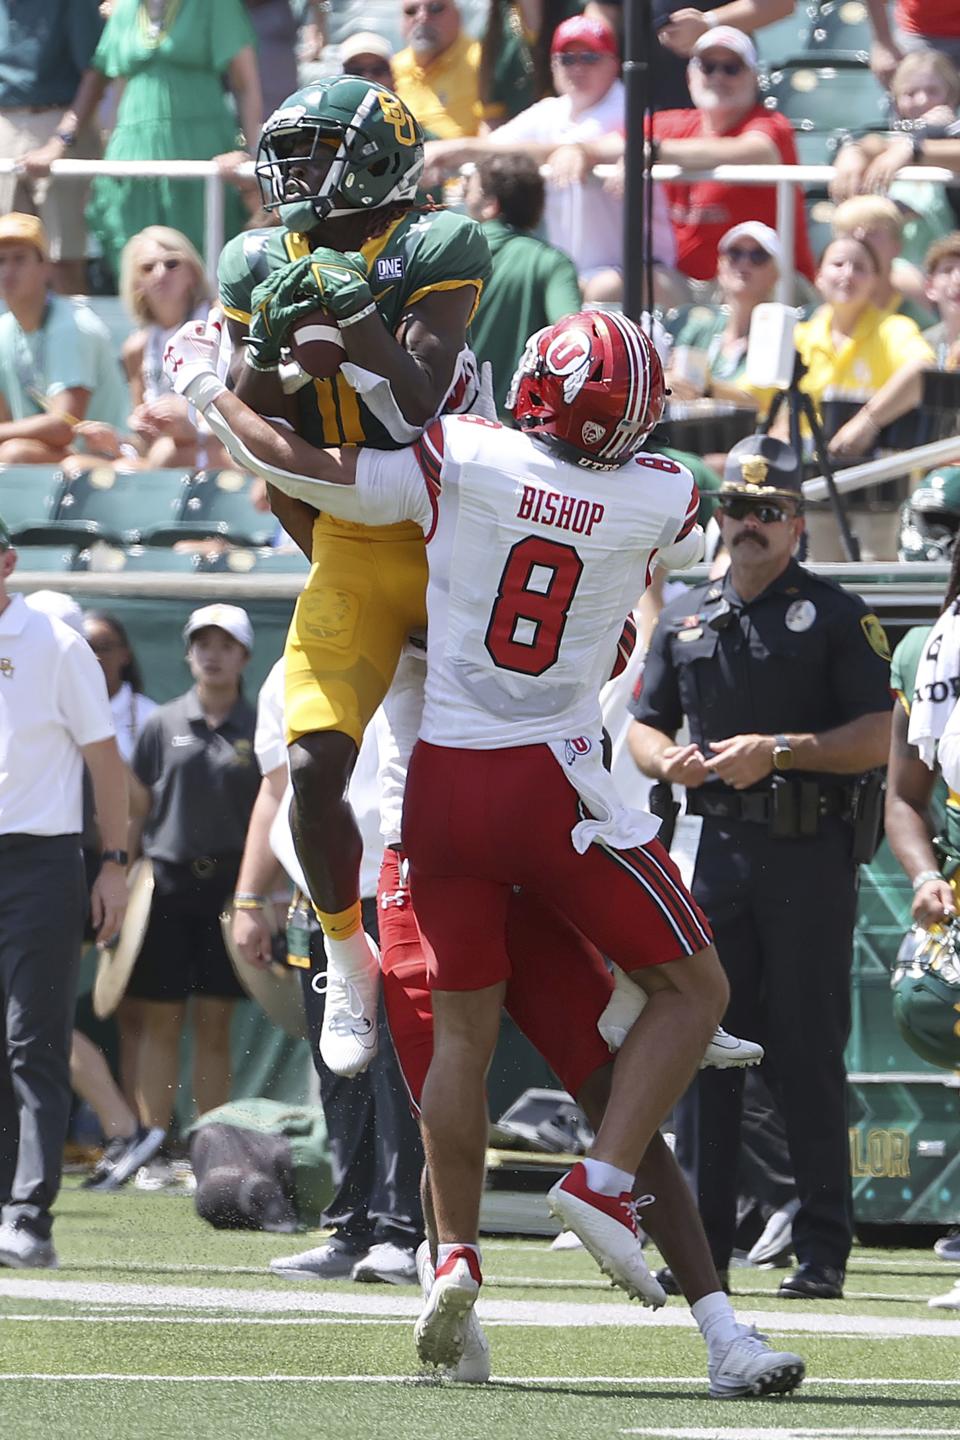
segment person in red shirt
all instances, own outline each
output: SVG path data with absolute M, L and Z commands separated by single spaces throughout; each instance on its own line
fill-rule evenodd
M 704 169 L 724 164 L 797 164 L 797 155 L 790 123 L 780 114 L 764 109 L 758 98 L 756 49 L 746 33 L 720 24 L 706 31 L 694 46 L 688 69 L 688 83 L 695 108 L 660 112 L 652 117 L 656 159 L 664 163 Z M 677 246 L 676 266 L 693 280 L 712 280 L 716 273 L 719 240 L 731 227 L 752 219 L 776 229 L 776 194 L 774 185 L 732 185 L 708 180 L 690 183 L 668 182 L 664 184 Z M 814 272 L 800 187 L 796 188 L 795 268 L 810 279 Z
M 960 69 L 960 7 L 955 0 L 898 0 L 894 7 L 892 26 L 886 0 L 866 0 L 873 36 L 870 55 L 871 69 L 883 85 L 889 87 L 894 71 L 906 53 L 917 50 L 933 49 L 945 55 Z

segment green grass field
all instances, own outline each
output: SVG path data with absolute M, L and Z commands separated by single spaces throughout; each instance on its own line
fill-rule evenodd
M 793 1303 L 774 1299 L 779 1272 L 734 1270 L 737 1310 L 783 1348 L 797 1349 L 807 1360 L 808 1380 L 796 1394 L 781 1399 L 717 1402 L 706 1398 L 705 1351 L 683 1303 L 674 1299 L 656 1316 L 612 1292 L 583 1252 L 551 1253 L 544 1241 L 488 1239 L 484 1246 L 485 1282 L 480 1312 L 492 1346 L 494 1377 L 486 1387 L 460 1386 L 419 1377 L 411 1333 L 420 1293 L 412 1287 L 290 1284 L 266 1272 L 269 1257 L 303 1248 L 304 1238 L 216 1232 L 196 1219 L 189 1198 L 134 1193 L 89 1196 L 69 1180 L 58 1205 L 56 1239 L 62 1263 L 58 1272 L 0 1272 L 0 1437 L 68 1437 L 72 1440 L 180 1436 L 194 1440 L 382 1437 L 391 1440 L 599 1440 L 628 1435 L 670 1440 L 835 1440 L 839 1437 L 960 1437 L 960 1312 L 929 1309 L 926 1300 L 951 1288 L 958 1272 L 926 1252 L 856 1250 L 843 1302 Z

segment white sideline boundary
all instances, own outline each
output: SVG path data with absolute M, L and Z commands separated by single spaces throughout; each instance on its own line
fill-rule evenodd
M 4 1300 L 27 1300 L 111 1307 L 130 1306 L 145 1309 L 204 1311 L 220 1310 L 235 1314 L 300 1315 L 415 1319 L 423 1305 L 419 1295 L 374 1295 L 295 1288 L 289 1291 L 216 1287 L 78 1282 L 3 1276 L 0 1280 L 0 1306 Z M 588 1327 L 695 1329 L 695 1323 L 686 1309 L 670 1308 L 651 1313 L 626 1301 L 592 1303 L 506 1300 L 484 1297 L 477 1310 L 484 1322 L 543 1328 Z M 744 1309 L 738 1312 L 741 1320 L 767 1333 L 818 1334 L 866 1339 L 960 1337 L 960 1318 L 940 1319 L 812 1313 L 764 1312 Z
M 0 1372 L 0 1382 L 101 1383 L 243 1384 L 278 1383 L 324 1386 L 350 1384 L 435 1386 L 444 1382 L 429 1374 L 298 1374 L 275 1372 L 261 1374 L 92 1372 Z M 506 1376 L 494 1375 L 484 1388 L 509 1387 L 537 1387 L 557 1384 L 632 1387 L 647 1385 L 669 1385 L 703 1389 L 708 1383 L 705 1375 L 693 1376 Z M 803 1388 L 852 1386 L 882 1389 L 893 1387 L 921 1388 L 958 1383 L 950 1381 L 806 1378 Z M 960 1431 L 918 1430 L 879 1430 L 867 1429 L 802 1431 L 774 1429 L 762 1430 L 763 1436 L 814 1435 L 889 1435 L 960 1436 Z M 659 1429 L 621 1430 L 621 1434 L 687 1436 L 688 1430 Z M 707 1440 L 717 1440 L 729 1432 L 712 1428 L 704 1434 Z

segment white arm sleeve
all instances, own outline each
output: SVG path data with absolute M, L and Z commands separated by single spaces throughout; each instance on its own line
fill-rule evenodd
M 385 451 L 363 450 L 359 452 L 355 485 L 343 485 L 279 469 L 255 456 L 233 431 L 215 405 L 211 404 L 204 412 L 211 429 L 241 467 L 261 477 L 283 492 L 337 518 L 369 525 L 393 524 L 410 518 L 428 530 L 432 520 L 432 506 L 424 479 L 412 450 Z
M 656 557 L 657 564 L 668 570 L 684 569 L 695 564 L 702 558 L 704 551 L 704 532 L 698 524 L 684 538 L 658 550 Z
M 937 746 L 937 757 L 944 780 L 954 793 L 960 793 L 960 703 L 953 708 Z
M 258 764 L 263 775 L 268 775 L 281 766 L 287 766 L 287 748 L 285 743 L 283 710 L 284 690 L 284 663 L 281 657 L 272 668 L 262 686 L 258 696 L 254 749 Z

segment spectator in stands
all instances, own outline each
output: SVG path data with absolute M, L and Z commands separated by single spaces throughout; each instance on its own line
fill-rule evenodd
M 103 26 L 96 0 L 36 0 L 27 7 L 12 0 L 0 1 L 0 159 L 17 160 L 51 140 L 67 103 L 71 100 L 97 46 Z M 41 179 L 16 171 L 0 175 L 0 215 L 12 211 L 39 214 L 50 238 L 53 286 L 64 295 L 85 291 L 86 230 L 84 216 L 88 182 Z M 97 158 L 102 152 L 96 127 L 89 123 L 76 135 L 74 158 Z
M 745 366 L 750 324 L 756 305 L 772 300 L 783 253 L 776 232 L 759 221 L 746 221 L 728 230 L 719 243 L 717 278 L 719 304 L 685 306 L 667 324 L 674 341 L 666 377 L 672 393 L 679 401 L 707 394 L 732 399 L 731 389 L 742 376 Z
M 544 184 L 537 163 L 526 154 L 504 153 L 483 158 L 466 183 L 465 202 L 468 215 L 481 223 L 493 260 L 493 275 L 486 285 L 472 324 L 472 345 L 478 360 L 492 363 L 497 410 L 505 419 L 504 405 L 514 372 L 529 335 L 580 308 L 580 290 L 575 267 L 568 256 L 530 233 L 538 228 L 544 209 Z
M 898 117 L 891 134 L 864 133 L 841 147 L 835 159 L 835 172 L 830 187 L 831 197 L 839 203 L 857 194 L 887 193 L 905 212 L 900 254 L 913 265 L 922 265 L 928 246 L 946 231 L 955 228 L 960 215 L 960 196 L 945 186 L 917 181 L 894 180 L 899 168 L 913 164 L 915 136 L 930 126 L 947 126 L 955 119 L 960 97 L 960 75 L 951 60 L 934 50 L 909 53 L 898 65 L 890 88 Z
M 185 234 L 164 226 L 151 226 L 129 240 L 123 250 L 120 267 L 120 295 L 131 318 L 140 327 L 123 343 L 122 358 L 129 382 L 133 408 L 128 424 L 148 465 L 155 468 L 173 467 L 202 468 L 227 464 L 225 453 L 181 398 L 174 394 L 163 371 L 162 358 L 166 343 L 186 320 L 205 318 L 209 307 L 209 289 L 201 258 Z
M 0 463 L 60 463 L 76 453 L 73 446 L 85 420 L 122 428 L 129 410 L 129 399 L 106 326 L 83 303 L 52 293 L 48 241 L 44 227 L 38 217 L 14 212 L 0 218 L 0 297 L 9 309 L 0 318 Z
M 576 0 L 496 0 L 490 6 L 487 23 L 481 41 L 481 57 L 479 71 L 479 92 L 486 124 L 492 128 L 553 93 L 550 52 L 553 35 L 558 25 L 581 9 Z
M 867 241 L 879 262 L 879 270 L 872 299 L 877 308 L 885 313 L 906 315 L 924 327 L 930 323 L 930 314 L 924 304 L 924 282 L 920 271 L 900 259 L 900 249 L 903 230 L 903 215 L 893 201 L 883 196 L 864 195 L 853 197 L 839 205 L 834 213 L 831 228 L 834 237 L 850 236 Z
M 697 42 L 712 29 L 718 26 L 726 26 L 752 33 L 792 14 L 794 9 L 794 0 L 734 0 L 730 3 L 712 0 L 699 7 L 687 7 L 671 10 L 669 0 L 654 0 L 654 24 L 660 44 L 675 55 L 689 59 Z M 659 68 L 664 57 L 657 55 L 654 64 L 655 71 Z
M 448 139 L 476 134 L 482 118 L 478 84 L 481 44 L 463 33 L 460 10 L 455 0 L 402 0 L 402 34 L 408 45 L 392 58 L 396 92 L 415 114 L 425 130 L 438 137 Z
M 363 78 L 396 90 L 391 60 L 392 49 L 388 41 L 379 34 L 369 31 L 360 31 L 349 37 L 340 47 L 340 63 L 344 74 Z
M 938 322 L 924 333 L 924 337 L 934 350 L 938 369 L 960 369 L 960 231 L 956 230 L 934 242 L 925 257 L 926 297 L 929 303 L 936 308 L 939 318 Z
M 897 0 L 894 9 L 894 23 L 891 28 L 888 0 L 866 0 L 874 38 L 870 58 L 871 67 L 883 85 L 888 85 L 900 60 L 910 51 L 933 49 L 946 55 L 960 67 L 960 9 L 953 0 Z
M 195 1039 L 193 1094 L 200 1114 L 230 1099 L 231 1067 L 229 1033 L 234 1002 L 243 995 L 223 943 L 218 916 L 235 887 L 244 841 L 260 778 L 253 751 L 255 711 L 242 694 L 242 676 L 253 648 L 253 630 L 245 610 L 219 603 L 193 611 L 183 632 L 195 687 L 151 714 L 136 744 L 132 760 L 132 814 L 143 826 L 142 849 L 154 865 L 154 900 L 147 933 L 131 977 L 120 1018 L 122 1027 L 130 1022 L 140 1030 L 135 1087 L 140 1122 L 148 1128 L 169 1129 L 177 1090 L 180 1040 L 191 998 Z M 154 1181 L 163 1182 L 165 1161 L 157 1159 Z
M 424 183 L 433 184 L 471 160 L 503 151 L 521 151 L 549 168 L 544 225 L 547 241 L 569 254 L 578 269 L 584 300 L 608 300 L 619 288 L 619 272 L 622 265 L 622 197 L 601 185 L 591 174 L 590 145 L 602 135 L 612 136 L 622 150 L 624 101 L 616 39 L 608 25 L 577 15 L 557 27 L 552 40 L 552 73 L 557 95 L 538 102 L 482 139 L 428 142 Z M 673 239 L 663 207 L 654 216 L 654 255 L 662 267 L 673 264 Z
M 111 81 L 120 79 L 124 86 L 115 127 L 106 149 L 107 160 L 156 160 L 217 159 L 225 176 L 232 177 L 256 145 L 262 120 L 262 104 L 252 28 L 242 0 L 116 0 L 93 59 L 51 141 L 24 159 L 28 174 L 41 176 L 73 146 L 81 128 L 90 120 Z M 184 180 L 102 177 L 96 180 L 88 213 L 108 266 L 116 274 L 126 240 L 150 224 L 173 224 L 187 234 L 198 250 L 204 245 L 204 189 L 197 181 Z M 240 230 L 245 216 L 237 194 L 227 195 L 226 237 Z M 238 149 L 237 121 L 246 148 Z M 233 96 L 236 114 L 228 101 Z
M 829 448 L 834 455 L 850 458 L 867 453 L 875 447 L 881 430 L 912 408 L 908 403 L 897 404 L 886 387 L 904 365 L 915 360 L 932 365 L 934 354 L 912 319 L 877 307 L 873 298 L 882 265 L 868 240 L 847 236 L 831 240 L 821 258 L 816 284 L 824 302 L 809 320 L 795 326 L 795 346 L 807 370 L 799 387 L 812 397 L 823 419 Z M 772 395 L 742 384 L 766 408 Z M 786 417 L 782 411 L 777 423 L 786 434 Z

